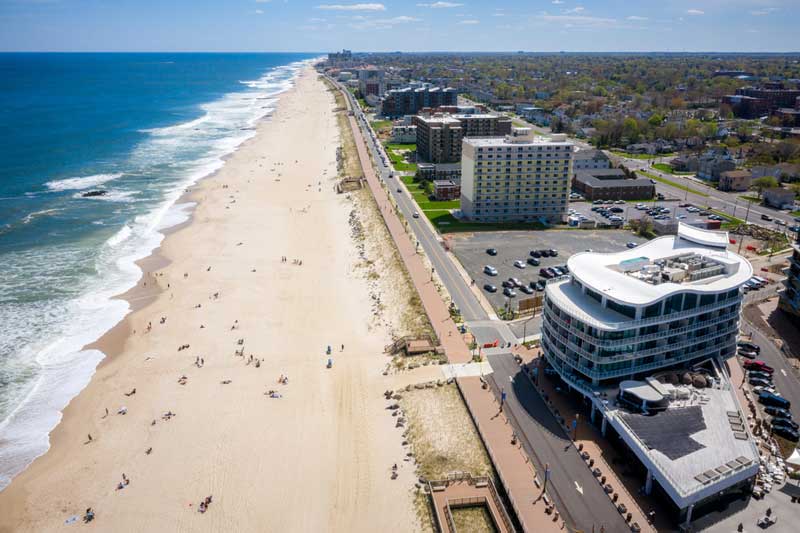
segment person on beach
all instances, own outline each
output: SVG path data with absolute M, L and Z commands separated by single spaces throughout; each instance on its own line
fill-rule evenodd
M 95 514 L 92 508 L 90 507 L 91 508 L 87 508 L 83 518 L 84 523 L 88 523 L 92 521 L 95 517 Z
M 108 408 L 105 408 L 105 413 L 102 418 L 104 418 L 108 417 L 109 413 L 109 412 Z
M 136 394 L 136 388 L 134 388 L 129 392 L 124 394 L 129 397 L 135 394 Z
M 87 434 L 88 438 L 88 439 L 87 443 L 91 443 L 93 440 L 92 436 L 90 435 L 92 434 Z

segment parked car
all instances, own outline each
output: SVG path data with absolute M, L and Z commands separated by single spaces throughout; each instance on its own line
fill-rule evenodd
M 558 250 L 556 249 L 550 249 L 548 250 L 550 258 L 551 257 L 557 257 L 558 255 Z
M 539 272 L 539 275 L 547 279 L 554 277 L 554 273 L 551 270 L 547 268 L 541 268 Z
M 531 282 L 531 285 L 532 283 L 534 289 L 539 292 L 544 291 L 545 287 L 545 283 L 541 280 L 536 282 Z
M 516 293 L 512 288 L 506 287 L 503 292 L 503 294 L 507 297 L 511 298 L 516 297 Z
M 489 275 L 490 276 L 496 276 L 499 274 L 498 273 L 497 269 L 489 265 L 486 265 L 483 270 L 485 274 Z
M 737 343 L 737 345 L 740 349 L 744 349 L 758 353 L 761 351 L 760 346 L 757 345 L 753 343 L 745 341 L 741 341 Z
M 522 282 L 517 278 L 511 277 L 507 279 L 512 283 L 514 287 L 518 287 L 522 286 Z
M 789 427 L 795 430 L 800 429 L 800 424 L 788 418 L 780 417 L 774 417 L 770 422 L 772 426 L 781 425 Z
M 495 256 L 499 253 L 498 252 L 495 248 L 488 248 L 486 251 L 487 254 L 491 256 Z
M 534 290 L 530 287 L 526 285 L 523 285 L 519 287 L 519 290 L 526 294 L 533 294 L 534 292 Z
M 767 406 L 771 406 L 783 408 L 788 410 L 791 406 L 791 402 L 785 398 L 768 392 L 763 392 L 759 394 L 758 399 L 759 402 Z
M 539 250 L 534 250 L 530 252 L 530 255 L 534 258 L 541 258 L 542 256 Z
M 774 374 L 774 369 L 761 360 L 755 360 L 751 361 L 745 361 L 742 366 L 747 370 L 753 370 L 762 371 L 770 374 Z
M 516 286 L 509 280 L 503 280 L 501 284 L 503 288 L 513 288 Z
M 567 273 L 560 268 L 562 267 L 554 266 L 556 267 L 551 267 L 552 269 L 556 274 L 556 276 L 562 276 Z
M 785 426 L 778 426 L 773 428 L 772 433 L 779 436 L 784 438 L 793 442 L 797 442 L 800 441 L 800 433 L 795 430 Z
M 761 217 L 762 220 L 767 221 L 772 221 L 773 219 L 772 217 L 766 214 L 762 214 Z
M 749 384 L 753 386 L 765 387 L 769 387 L 772 385 L 771 381 L 756 377 L 751 377 L 749 380 Z
M 624 212 L 624 209 L 620 207 L 614 207 L 610 208 L 610 211 L 614 213 L 620 213 Z
M 770 415 L 776 417 L 791 419 L 792 415 L 789 410 L 784 408 L 772 406 L 768 406 L 764 408 L 765 412 Z
M 491 284 L 485 284 L 484 287 L 485 290 L 490 293 L 496 293 L 498 289 L 497 288 L 497 287 Z
M 738 355 L 747 359 L 754 359 L 759 355 L 755 352 L 752 352 L 741 348 L 738 351 Z
M 757 378 L 766 380 L 771 381 L 773 377 L 769 374 L 764 372 L 757 371 L 753 371 L 748 373 L 748 377 L 753 378 Z
M 515 260 L 513 264 L 516 268 L 523 269 L 525 269 L 527 266 L 526 262 L 521 260 Z
M 553 268 L 549 267 L 546 269 L 549 274 L 550 274 L 550 277 L 557 277 L 558 275 L 557 271 Z
M 630 249 L 634 248 L 639 245 L 638 244 L 634 242 L 629 242 L 625 245 Z
M 540 266 L 540 260 L 533 257 L 529 257 L 526 262 L 532 266 Z

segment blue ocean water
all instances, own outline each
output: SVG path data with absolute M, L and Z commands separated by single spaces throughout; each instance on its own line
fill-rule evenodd
M 87 383 L 103 355 L 95 351 L 82 351 L 82 347 L 98 338 L 126 315 L 128 304 L 111 298 L 133 286 L 141 274 L 133 262 L 148 255 L 162 240 L 161 230 L 185 219 L 191 206 L 175 205 L 183 189 L 222 166 L 222 159 L 254 134 L 254 124 L 272 111 L 279 94 L 288 88 L 308 54 L 48 54 L 0 54 L 0 305 L 0 488 L 49 446 L 47 435 L 60 419 L 60 410 Z M 104 191 L 101 196 L 83 197 L 88 191 Z

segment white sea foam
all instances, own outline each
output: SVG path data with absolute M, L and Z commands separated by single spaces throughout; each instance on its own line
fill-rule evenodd
M 120 178 L 123 174 L 119 173 L 114 173 L 112 174 L 98 174 L 50 181 L 44 184 L 52 191 L 81 190 L 96 187 L 110 181 Z
M 244 83 L 249 89 L 243 93 L 232 93 L 201 107 L 205 113 L 199 118 L 184 124 L 149 131 L 149 138 L 135 149 L 127 163 L 135 173 L 146 174 L 156 168 L 157 177 L 173 172 L 175 177 L 140 181 L 141 185 L 150 191 L 159 191 L 163 201 L 146 213 L 135 217 L 107 239 L 95 257 L 96 274 L 86 279 L 83 293 L 62 308 L 41 311 L 55 320 L 46 330 L 51 340 L 40 339 L 38 344 L 24 347 L 15 355 L 22 365 L 35 361 L 37 378 L 20 388 L 20 401 L 0 425 L 0 490 L 18 473 L 49 448 L 49 433 L 61 419 L 61 411 L 77 393 L 87 385 L 103 355 L 100 351 L 83 349 L 123 319 L 130 309 L 126 301 L 113 298 L 136 285 L 142 270 L 134 263 L 149 255 L 163 240 L 163 230 L 183 222 L 191 216 L 193 203 L 176 203 L 186 188 L 220 168 L 225 157 L 254 135 L 253 125 L 272 111 L 275 97 L 292 86 L 294 76 L 307 61 L 272 70 L 260 79 Z M 48 190 L 55 191 L 88 189 L 119 178 L 123 174 L 100 174 L 48 182 Z M 138 190 L 115 190 L 90 199 L 131 202 Z M 20 265 L 32 264 L 37 258 L 20 258 Z M 63 262 L 69 263 L 75 259 L 69 256 Z M 69 254 L 79 254 L 80 250 L 70 250 Z M 16 313 L 12 309 L 9 314 L 12 320 Z M 58 261 L 56 257 L 48 257 L 48 261 Z

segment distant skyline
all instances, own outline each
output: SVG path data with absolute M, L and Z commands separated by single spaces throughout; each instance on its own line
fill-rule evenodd
M 800 49 L 797 28 L 800 0 L 645 0 L 636 4 L 621 0 L 572 1 L 568 0 L 429 1 L 337 2 L 293 0 L 114 0 L 0 0 L 0 51 L 277 51 L 324 52 L 347 48 L 356 51 L 553 51 L 792 52 Z

